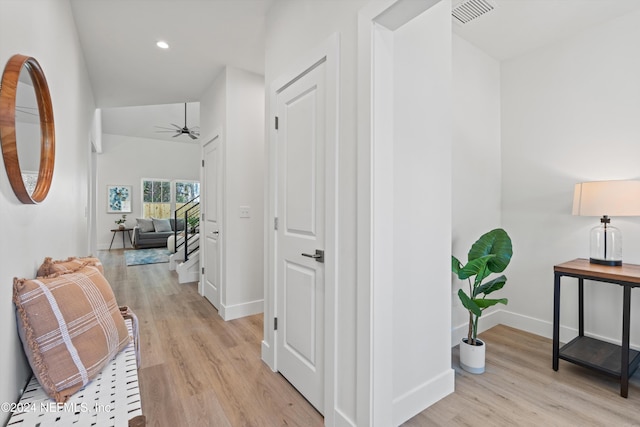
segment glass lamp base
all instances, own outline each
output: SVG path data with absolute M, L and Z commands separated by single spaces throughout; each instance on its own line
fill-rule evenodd
M 590 233 L 590 262 L 595 264 L 613 266 L 618 266 L 622 265 L 622 236 L 620 230 L 615 227 L 609 226 L 606 222 L 592 229 Z
M 590 263 L 602 265 L 611 266 L 621 266 L 623 261 L 619 260 L 604 260 L 600 259 L 590 258 Z

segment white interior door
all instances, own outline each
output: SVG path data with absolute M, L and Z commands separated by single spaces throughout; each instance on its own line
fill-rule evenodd
M 277 369 L 322 413 L 324 408 L 324 266 L 322 260 L 313 257 L 317 250 L 325 250 L 325 158 L 325 63 L 322 62 L 306 73 L 294 79 L 277 94 L 277 111 L 278 119 L 277 142 L 278 147 L 277 202 L 278 229 L 276 233 L 276 263 L 277 315 L 278 323 L 276 343 Z
M 220 306 L 221 294 L 220 288 L 221 284 L 221 237 L 220 233 L 221 227 L 222 197 L 221 191 L 222 185 L 222 170 L 221 139 L 218 135 L 204 145 L 203 150 L 204 167 L 203 176 L 203 193 L 204 213 L 203 230 L 201 230 L 201 240 L 204 235 L 204 252 L 202 260 L 204 269 L 202 276 L 203 294 L 218 310 Z

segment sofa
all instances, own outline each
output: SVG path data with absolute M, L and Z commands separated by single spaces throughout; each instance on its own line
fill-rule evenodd
M 137 249 L 146 248 L 167 247 L 167 238 L 175 233 L 175 231 L 182 232 L 185 228 L 184 223 L 184 219 L 178 219 L 176 228 L 176 220 L 172 218 L 171 219 L 143 218 L 136 218 L 137 224 L 134 228 L 133 241 L 133 246 Z

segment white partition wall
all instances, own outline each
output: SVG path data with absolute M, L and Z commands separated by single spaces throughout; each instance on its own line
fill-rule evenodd
M 201 97 L 201 116 L 203 144 L 221 135 L 222 156 L 219 160 L 220 198 L 220 224 L 219 235 L 220 265 L 219 286 L 220 290 L 219 313 L 226 321 L 263 312 L 262 262 L 263 254 L 263 208 L 264 92 L 264 80 L 263 76 L 233 67 L 226 67 Z M 211 263 L 210 258 L 200 262 L 204 265 Z M 205 169 L 211 166 L 205 162 Z
M 451 231 L 451 25 L 449 1 L 404 1 L 376 3 L 361 12 L 359 26 L 359 174 L 358 281 L 359 299 L 358 340 L 359 354 L 366 354 L 369 358 L 359 358 L 359 378 L 369 378 L 368 382 L 359 382 L 359 424 L 377 426 L 398 425 L 453 391 L 454 381 L 450 352 L 451 306 L 450 273 Z

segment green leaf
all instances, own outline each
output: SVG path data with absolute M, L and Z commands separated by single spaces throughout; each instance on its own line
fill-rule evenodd
M 492 254 L 479 258 L 471 260 L 464 266 L 458 271 L 458 278 L 462 280 L 466 279 L 470 277 L 478 275 L 480 277 L 475 279 L 480 281 L 487 276 L 483 273 L 487 270 L 487 264 L 495 255 Z M 491 274 L 489 270 L 487 274 Z
M 502 288 L 506 284 L 507 278 L 503 275 L 500 276 L 489 281 L 474 289 L 474 293 L 473 296 L 475 297 L 482 294 L 487 295 Z
M 482 312 L 481 308 L 476 304 L 476 302 L 467 296 L 461 288 L 458 292 L 458 295 L 464 307 L 475 315 L 477 316 L 481 316 Z
M 458 259 L 454 256 L 452 254 L 451 258 L 452 266 L 452 272 L 457 275 L 459 275 L 459 270 L 461 269 L 462 265 Z
M 471 261 L 492 254 L 496 256 L 487 263 L 487 268 L 494 273 L 498 273 L 505 270 L 509 263 L 513 253 L 511 239 L 504 229 L 498 228 L 484 234 L 474 243 L 469 251 L 468 256 L 469 261 Z M 485 277 L 489 275 L 487 273 Z
M 505 298 L 501 298 L 503 299 L 474 299 L 475 304 L 482 309 L 498 304 L 503 304 L 507 305 L 509 299 Z

